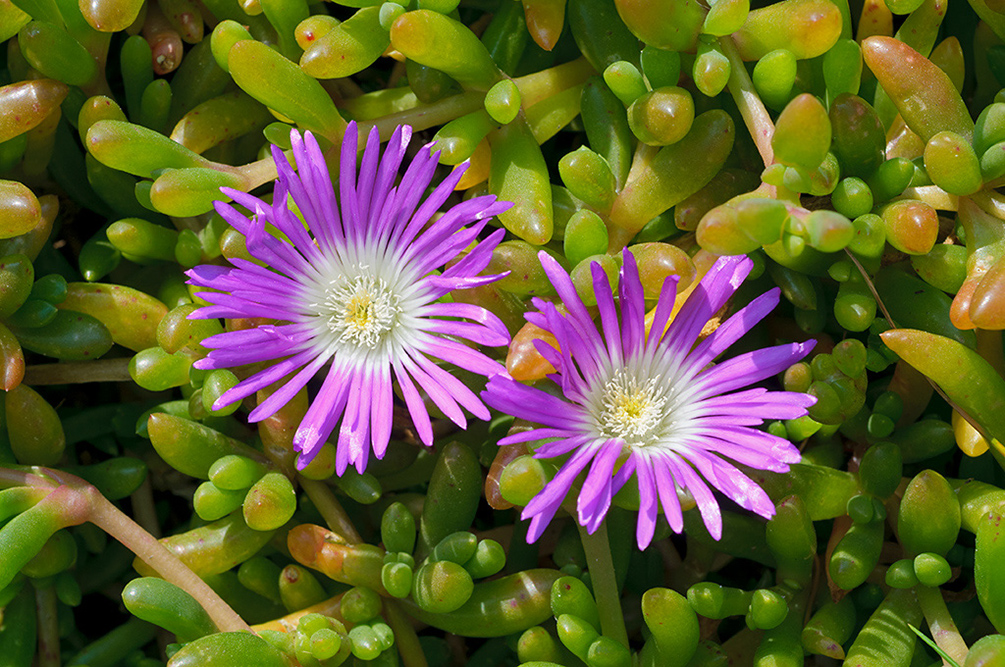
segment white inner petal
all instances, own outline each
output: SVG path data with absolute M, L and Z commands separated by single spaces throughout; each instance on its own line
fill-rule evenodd
M 596 434 L 603 439 L 620 438 L 629 447 L 635 449 L 656 448 L 674 450 L 686 449 L 687 438 L 695 428 L 696 383 L 682 378 L 683 373 L 679 361 L 664 357 L 649 350 L 617 367 L 608 366 L 602 376 L 594 381 L 584 403 Z
M 317 345 L 333 354 L 348 355 L 361 362 L 365 359 L 389 359 L 404 349 L 416 347 L 423 328 L 421 319 L 415 315 L 428 300 L 422 279 L 407 267 L 376 249 L 367 247 L 350 259 L 337 256 L 326 257 L 327 262 L 312 267 L 317 277 L 311 284 L 305 284 L 300 300 L 303 320 L 312 324 Z

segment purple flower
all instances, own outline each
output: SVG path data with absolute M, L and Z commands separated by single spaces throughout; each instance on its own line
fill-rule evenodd
M 336 470 L 340 476 L 350 463 L 363 472 L 371 450 L 381 459 L 392 430 L 393 382 L 397 383 L 421 441 L 432 444 L 431 424 L 420 390 L 457 425 L 467 425 L 462 407 L 484 420 L 490 413 L 469 388 L 431 360 L 431 356 L 485 376 L 505 371 L 501 365 L 455 338 L 491 346 L 506 345 L 510 336 L 498 317 L 478 306 L 439 300 L 451 291 L 487 284 L 500 276 L 481 276 L 504 232 L 498 229 L 440 273 L 435 273 L 475 242 L 489 219 L 511 206 L 488 195 L 471 199 L 434 218 L 465 170 L 458 167 L 423 201 L 439 157 L 424 146 L 395 185 L 412 130 L 408 127 L 397 127 L 381 160 L 376 128 L 369 135 L 357 179 L 357 126 L 350 122 L 343 141 L 337 199 L 321 149 L 309 132 L 302 141 L 296 131 L 290 132 L 298 176 L 277 147 L 271 149 L 279 171 L 271 205 L 242 192 L 224 188 L 226 194 L 255 214 L 249 219 L 228 204 L 217 203 L 216 210 L 246 238 L 248 251 L 266 267 L 236 257 L 229 266 L 201 265 L 188 272 L 191 284 L 215 290 L 198 293 L 211 305 L 193 312 L 195 318 L 270 318 L 277 323 L 208 337 L 202 344 L 213 351 L 194 366 L 205 370 L 265 362 L 271 363 L 222 395 L 213 408 L 223 407 L 285 378 L 286 382 L 251 412 L 250 421 L 260 421 L 275 413 L 327 365 L 326 377 L 293 438 L 300 469 L 311 461 L 342 418 L 337 441 Z M 304 221 L 290 208 L 289 197 Z M 270 223 L 281 235 L 265 229 Z
M 554 334 L 558 348 L 537 340 L 537 349 L 558 371 L 549 377 L 560 387 L 562 398 L 502 376 L 492 377 L 482 395 L 488 406 L 542 426 L 501 440 L 500 445 L 539 441 L 533 455 L 538 458 L 566 457 L 556 475 L 525 508 L 522 517 L 531 519 L 527 540 L 534 541 L 543 533 L 579 475 L 589 467 L 577 499 L 578 521 L 591 533 L 597 529 L 610 507 L 612 497 L 634 474 L 640 493 L 636 542 L 643 549 L 652 541 L 660 505 L 671 528 L 678 533 L 684 528 L 676 488 L 689 490 L 712 537 L 721 538 L 721 513 L 710 486 L 747 509 L 769 518 L 775 507 L 764 491 L 726 459 L 752 468 L 783 472 L 800 460 L 800 453 L 789 441 L 755 429 L 766 419 L 791 419 L 803 416 L 816 399 L 806 394 L 746 387 L 772 376 L 808 354 L 815 342 L 787 344 L 746 353 L 710 367 L 710 363 L 769 313 L 779 302 L 778 288 L 759 296 L 696 345 L 701 330 L 732 296 L 750 271 L 753 263 L 746 256 L 718 258 L 667 329 L 675 301 L 677 277 L 668 278 L 662 287 L 650 333 L 646 335 L 644 294 L 634 257 L 626 250 L 619 285 L 621 325 L 607 276 L 597 263 L 591 267 L 600 318 L 599 332 L 566 272 L 544 252 L 538 257 L 569 314 L 560 314 L 554 304 L 537 299 L 526 320 Z

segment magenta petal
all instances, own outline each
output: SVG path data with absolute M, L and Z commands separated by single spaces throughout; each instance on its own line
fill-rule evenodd
M 553 304 L 544 301 L 541 306 L 541 312 L 545 317 L 545 324 L 542 328 L 553 333 L 559 345 L 558 351 L 563 359 L 561 366 L 563 391 L 571 398 L 568 392 L 569 388 L 577 388 L 585 386 L 587 378 L 593 379 L 598 377 L 605 362 L 602 356 L 603 350 L 584 340 L 574 328 L 565 325 L 569 320 L 560 315 Z
M 394 182 L 412 135 L 411 127 L 406 126 L 398 126 L 387 143 L 384 154 L 381 160 L 372 194 L 371 211 L 373 210 L 377 202 L 383 202 L 389 199 L 388 194 Z
M 605 272 L 598 262 L 593 262 L 590 268 L 605 341 L 607 346 L 608 356 L 612 364 L 616 366 L 622 366 L 624 358 L 619 330 L 617 311 L 614 304 L 610 282 Z
M 212 350 L 206 358 L 197 361 L 197 368 L 204 369 L 229 368 L 279 359 L 305 351 L 305 345 L 293 345 L 281 340 L 271 340 L 251 346 L 236 347 L 229 345 Z
M 269 205 L 259 198 L 239 190 L 223 187 L 221 192 L 248 211 L 253 212 L 260 208 L 268 209 Z M 249 221 L 246 215 L 229 203 L 221 201 L 214 201 L 213 204 L 216 211 L 242 233 Z M 231 222 L 232 218 L 237 224 Z
M 185 272 L 190 279 L 189 283 L 200 286 L 212 288 L 214 283 L 222 278 L 228 276 L 234 270 L 228 267 L 213 265 L 199 265 Z
M 680 276 L 673 275 L 667 277 L 662 285 L 653 320 L 647 339 L 647 346 L 656 347 L 662 338 L 676 302 L 676 294 Z
M 349 463 L 354 465 L 361 474 L 365 468 L 370 448 L 369 429 L 371 416 L 370 407 L 373 390 L 372 375 L 368 368 L 362 371 L 358 382 L 354 382 L 350 392 L 350 400 L 347 406 L 339 439 L 339 447 L 343 444 L 345 437 L 349 451 Z M 352 400 L 355 396 L 356 404 L 351 410 Z
M 339 187 L 339 200 L 341 207 L 341 213 L 347 240 L 359 239 L 361 222 L 358 213 L 358 200 L 356 194 L 356 171 L 358 147 L 358 125 L 354 122 L 350 122 L 347 126 L 342 142 L 340 154 Z
M 773 516 L 775 512 L 774 504 L 763 490 L 748 477 L 731 465 L 716 457 L 706 453 L 702 453 L 688 458 L 692 463 L 711 484 L 732 500 L 745 509 L 753 511 L 766 518 Z
M 209 359 L 215 363 L 225 362 L 228 367 L 249 364 L 286 357 L 303 349 L 304 340 L 296 341 L 288 341 L 280 336 L 242 337 L 234 337 L 233 334 L 244 334 L 244 331 L 226 331 L 221 334 L 204 339 L 203 346 L 210 350 Z
M 722 531 L 722 524 L 721 511 L 715 498 L 708 486 L 686 462 L 679 460 L 676 455 L 671 454 L 667 459 L 667 463 L 676 478 L 690 491 L 696 502 L 704 523 L 710 534 L 715 540 L 721 539 Z
M 582 424 L 577 410 L 560 399 L 537 389 L 523 385 L 507 377 L 497 376 L 490 378 L 482 397 L 490 407 L 508 414 L 512 414 L 550 427 L 576 429 Z
M 231 331 L 213 335 L 203 339 L 202 346 L 209 348 L 214 348 L 254 346 L 275 341 L 282 341 L 291 348 L 310 339 L 315 333 L 302 324 L 291 324 L 274 326 L 264 325 L 251 329 Z
M 317 205 L 318 217 L 308 221 L 312 232 L 319 242 L 321 249 L 327 253 L 331 253 L 340 245 L 344 243 L 344 236 L 334 191 L 323 154 L 315 138 L 310 132 L 306 132 L 304 140 L 306 163 L 299 166 L 302 181 Z
M 623 253 L 624 264 L 619 275 L 619 296 L 622 312 L 622 347 L 626 357 L 631 358 L 639 353 L 644 343 L 645 333 L 644 327 L 645 311 L 645 297 L 634 255 L 626 249 Z
M 623 446 L 618 440 L 609 440 L 602 443 L 595 451 L 590 471 L 584 481 L 579 494 L 577 506 L 582 524 L 587 524 L 584 518 L 584 508 L 589 507 L 606 495 L 609 504 L 610 486 L 615 463 L 622 450 Z M 602 510 L 606 514 L 606 507 Z
M 600 445 L 597 438 L 589 435 L 566 435 L 565 437 L 541 444 L 534 448 L 534 458 L 552 458 L 565 455 L 574 450 L 583 447 L 595 449 Z
M 735 448 L 743 449 L 754 453 L 748 456 L 749 462 L 739 460 L 729 453 L 725 454 L 740 463 L 762 469 L 785 472 L 790 464 L 800 463 L 801 454 L 798 448 L 788 440 L 765 432 L 745 427 L 722 427 L 715 430 L 711 435 L 717 438 L 729 443 Z
M 605 443 L 595 455 L 589 472 L 580 492 L 577 505 L 577 509 L 580 523 L 586 527 L 589 533 L 594 533 L 609 510 L 613 493 L 613 482 L 612 475 L 615 464 L 622 451 L 622 444 L 616 440 L 610 440 Z
M 443 276 L 429 276 L 424 282 L 436 291 L 436 298 L 455 290 L 469 289 L 484 286 L 490 284 L 500 279 L 498 275 L 493 275 L 489 276 L 477 276 L 461 278 L 460 277 L 450 278 Z
M 308 409 L 293 439 L 293 443 L 296 450 L 303 452 L 303 459 L 308 463 L 331 434 L 337 421 L 345 405 L 349 391 L 349 383 L 345 382 L 344 370 L 332 366 L 317 396 Z
M 303 226 L 287 207 L 286 195 L 288 191 L 306 219 L 317 219 L 320 215 L 316 208 L 317 199 L 308 195 L 303 183 L 292 170 L 281 150 L 277 146 L 272 146 L 272 155 L 279 172 L 279 178 L 274 193 L 271 220 L 294 244 L 298 249 L 316 254 L 314 246 Z M 304 160 L 302 140 L 297 132 L 291 132 L 294 154 L 300 153 L 300 161 Z
M 682 450 L 682 454 L 689 458 L 697 451 L 707 451 L 723 457 L 729 458 L 741 464 L 755 468 L 777 472 L 784 472 L 788 470 L 788 465 L 773 456 L 769 447 L 765 446 L 763 450 L 741 445 L 715 437 L 707 435 L 689 442 L 687 450 Z M 750 429 L 754 433 L 761 433 Z M 719 433 L 722 429 L 715 431 Z
M 365 421 L 367 428 L 369 424 L 369 412 L 364 413 L 368 407 L 368 383 L 363 376 L 367 373 L 362 369 L 343 379 L 348 386 L 347 399 L 336 445 L 339 455 L 336 460 L 336 474 L 341 476 L 347 467 L 357 461 L 363 444 L 358 437 Z
M 256 218 L 249 227 L 246 237 L 246 244 L 249 254 L 263 262 L 271 268 L 296 279 L 301 279 L 309 269 L 309 264 L 301 252 L 284 241 L 279 239 L 267 232 L 263 224 Z
M 422 388 L 430 399 L 449 419 L 462 428 L 466 428 L 467 422 L 463 412 L 450 393 L 416 364 L 413 360 L 402 356 L 401 361 L 403 366 L 417 385 Z
M 199 316 L 193 319 L 238 318 L 245 317 L 244 313 L 228 307 L 211 305 L 206 307 L 200 308 L 197 312 Z
M 314 262 L 320 261 L 320 252 L 298 218 L 284 205 L 276 211 L 272 217 L 277 228 L 289 238 L 297 249 L 304 255 L 307 260 Z M 307 213 L 308 220 L 312 214 Z
M 237 385 L 224 393 L 214 405 L 225 406 L 244 398 L 269 385 L 310 362 L 312 357 L 311 352 L 308 350 L 281 361 L 270 367 L 261 371 L 242 381 Z
M 529 543 L 538 539 L 554 515 L 571 488 L 572 482 L 591 460 L 593 453 L 590 449 L 580 448 L 565 464 L 558 473 L 525 508 L 521 515 L 524 520 L 533 516 L 536 522 L 528 532 L 527 539 Z
M 700 418 L 700 427 L 708 429 L 716 429 L 722 427 L 749 426 L 758 426 L 763 423 L 763 419 L 756 416 L 730 415 L 713 415 Z
M 586 343 L 601 347 L 602 342 L 591 317 L 576 290 L 569 276 L 561 267 L 556 260 L 542 250 L 537 254 L 544 270 L 550 281 L 555 288 L 562 303 L 568 310 L 570 317 L 570 322 Z
M 633 453 L 632 460 L 636 460 L 635 473 L 638 480 L 640 501 L 640 505 L 636 532 L 638 549 L 644 550 L 648 547 L 652 540 L 655 530 L 658 514 L 657 506 L 658 496 L 657 488 L 653 474 L 643 458 Z
M 561 352 L 550 344 L 540 339 L 535 339 L 533 342 L 534 347 L 543 358 L 556 369 L 564 380 L 569 370 L 566 364 L 566 359 Z M 565 386 L 562 391 L 565 391 Z
M 372 444 L 374 453 L 378 459 L 382 459 L 387 448 L 389 442 L 393 424 L 393 395 L 389 365 L 382 365 L 375 369 L 371 414 L 371 424 Z
M 448 317 L 465 318 L 484 326 L 501 336 L 505 336 L 508 343 L 509 333 L 502 321 L 492 312 L 481 306 L 459 302 L 450 303 L 432 303 L 424 309 L 427 314 L 438 317 Z
M 672 530 L 677 533 L 681 533 L 683 529 L 683 522 L 682 509 L 676 493 L 676 480 L 665 458 L 657 455 L 649 458 L 655 478 L 660 503 L 667 521 Z
M 806 414 L 806 408 L 813 404 L 813 396 L 794 392 L 773 392 L 758 398 L 748 398 L 733 393 L 710 398 L 698 402 L 693 415 L 700 417 L 715 415 L 727 416 L 731 415 L 757 417 L 761 419 L 795 419 Z
M 309 382 L 328 359 L 324 356 L 319 356 L 314 359 L 287 382 L 256 407 L 249 415 L 249 422 L 257 422 L 272 416 L 276 411 L 287 403 Z
M 420 149 L 402 177 L 397 190 L 393 203 L 395 214 L 395 220 L 392 229 L 397 237 L 403 238 L 410 222 L 414 211 L 431 180 L 437 164 L 428 149 Z
M 299 452 L 296 464 L 297 470 L 303 470 L 312 462 L 328 439 L 341 415 L 341 411 L 344 406 L 346 392 L 343 391 L 331 410 L 318 421 L 309 423 L 306 419 L 301 422 L 294 437 L 294 443 L 298 442 L 296 437 L 302 432 L 313 430 L 325 436 L 314 439 L 312 444 L 306 447 L 294 445 L 294 449 Z
M 776 288 L 766 292 L 752 301 L 746 306 L 732 316 L 696 347 L 689 357 L 688 362 L 693 371 L 699 371 L 749 331 L 778 305 L 780 290 Z
M 299 292 L 302 288 L 301 282 L 272 270 L 241 258 L 231 258 L 231 262 L 236 267 L 230 274 L 231 279 L 245 287 L 252 285 L 260 289 L 271 289 L 287 293 Z
M 432 446 L 433 438 L 430 419 L 428 413 L 411 377 L 399 362 L 395 361 L 393 365 L 395 375 L 402 393 L 408 410 L 421 442 L 427 446 Z
M 781 372 L 807 355 L 815 345 L 815 340 L 802 343 L 785 344 L 753 351 L 732 358 L 699 375 L 698 380 L 704 388 L 702 393 L 707 395 L 722 394 L 758 382 Z
M 423 351 L 430 355 L 453 364 L 471 372 L 490 377 L 497 374 L 505 374 L 505 368 L 502 364 L 467 346 L 452 340 L 428 336 L 422 347 Z
M 465 338 L 477 344 L 489 346 L 498 346 L 507 344 L 509 340 L 509 335 L 503 335 L 479 324 L 457 321 L 434 320 L 430 319 L 425 324 L 426 331 L 458 337 Z
M 463 175 L 465 168 L 455 168 L 447 178 L 441 183 L 437 187 L 413 214 L 408 225 L 402 233 L 401 240 L 402 244 L 408 244 L 415 238 L 433 215 L 453 192 L 457 183 Z
M 696 289 L 692 292 L 667 331 L 665 338 L 669 339 L 669 349 L 675 354 L 681 354 L 692 347 L 699 334 L 707 322 L 737 290 L 752 268 L 752 261 L 745 257 L 720 257 L 702 279 Z
M 455 401 L 480 419 L 487 420 L 491 418 L 488 410 L 477 397 L 465 384 L 443 369 L 421 355 L 422 354 L 413 355 L 412 360 L 452 396 Z
M 374 126 L 370 130 L 361 163 L 357 196 L 358 204 L 358 215 L 362 221 L 369 219 L 371 213 L 372 197 L 374 182 L 378 166 L 380 140 L 378 128 Z
M 624 485 L 633 475 L 637 464 L 637 457 L 631 454 L 617 470 L 612 479 L 612 493 L 617 494 Z
M 570 433 L 567 430 L 550 428 L 537 428 L 508 435 L 502 438 L 498 442 L 499 446 L 504 446 L 521 443 L 539 441 L 552 438 L 559 438 L 564 437 Z
M 279 307 L 260 304 L 222 292 L 197 292 L 196 295 L 210 303 L 225 308 L 230 311 L 237 314 L 230 317 L 256 317 L 276 319 L 282 319 L 290 313 Z M 211 309 L 202 309 L 207 313 L 215 312 Z
M 472 199 L 459 205 L 424 229 L 420 231 L 417 237 L 403 252 L 403 259 L 410 261 L 416 261 L 421 270 L 426 271 L 442 265 L 441 256 L 448 250 L 451 255 L 458 253 L 470 244 L 487 223 L 491 213 L 500 209 L 494 197 Z M 444 276 L 454 275 L 459 272 L 469 275 L 478 273 L 488 264 L 488 260 L 481 260 L 481 268 L 475 271 L 471 266 L 473 250 L 466 255 L 456 264 L 445 271 Z M 503 235 L 494 233 L 479 244 L 482 254 L 486 248 L 494 248 Z M 474 222 L 468 228 L 463 225 Z

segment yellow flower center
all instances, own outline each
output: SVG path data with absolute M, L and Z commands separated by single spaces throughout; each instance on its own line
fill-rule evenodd
M 397 322 L 401 310 L 399 297 L 392 292 L 384 280 L 365 275 L 358 275 L 352 278 L 342 276 L 332 281 L 326 289 L 326 300 L 319 307 L 319 315 L 326 319 L 328 328 L 343 342 L 353 342 L 360 346 L 374 349 Z
M 666 405 L 668 401 L 667 388 L 657 387 L 655 379 L 650 379 L 646 382 L 640 382 L 635 376 L 622 368 L 604 386 L 602 396 L 602 409 L 598 419 L 599 431 L 606 437 L 623 439 L 629 446 L 644 446 L 652 442 L 656 433 L 664 422 Z

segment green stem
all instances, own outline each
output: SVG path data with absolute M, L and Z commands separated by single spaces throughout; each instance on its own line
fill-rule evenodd
M 624 186 L 621 191 L 622 196 L 630 186 L 650 169 L 650 165 L 659 152 L 659 148 L 640 142 L 637 146 L 633 156 L 632 163 Z M 629 219 L 623 224 L 615 224 L 610 227 L 609 236 L 608 254 L 616 254 L 626 247 L 637 232 L 631 231 L 627 228 L 637 224 L 641 227 L 639 222 Z
M 483 107 L 484 93 L 470 91 L 451 96 L 430 104 L 424 104 L 384 115 L 377 119 L 359 121 L 360 133 L 364 138 L 371 127 L 377 127 L 382 140 L 387 140 L 399 124 L 410 124 L 415 132 L 441 125 Z M 584 83 L 595 71 L 584 57 L 573 61 L 513 80 L 521 94 L 523 108 L 528 108 L 540 101 L 574 86 Z
M 274 161 L 271 156 L 239 167 L 229 167 L 220 170 L 239 174 L 244 181 L 245 191 L 249 192 L 254 189 L 277 178 L 278 170 Z M 283 153 L 290 162 L 294 162 L 292 158 L 292 150 Z
M 173 553 L 154 537 L 113 505 L 91 486 L 80 494 L 90 502 L 89 520 L 125 546 L 165 579 L 190 594 L 201 604 L 221 632 L 250 631 L 249 626 L 223 599 Z
M 483 107 L 484 93 L 471 91 L 448 97 L 433 103 L 389 114 L 375 120 L 359 122 L 360 137 L 366 137 L 371 127 L 377 127 L 382 141 L 388 140 L 398 125 L 408 124 L 417 132 L 446 123 Z
M 120 664 L 128 654 L 138 650 L 155 638 L 158 629 L 151 624 L 133 617 L 107 634 L 84 647 L 71 660 L 70 664 L 78 665 L 99 664 Z
M 727 86 L 757 147 L 766 167 L 774 163 L 773 149 L 771 143 L 774 131 L 774 125 L 768 113 L 756 92 L 743 62 L 731 37 L 727 36 L 719 39 L 719 44 L 730 63 L 730 75 Z
M 299 476 L 299 483 L 327 523 L 329 528 L 338 534 L 350 544 L 363 542 L 362 538 L 329 487 L 322 482 Z M 405 667 L 428 667 L 428 662 L 423 652 L 414 628 L 396 601 L 388 599 L 384 601 L 385 618 L 394 633 L 402 662 Z
M 50 364 L 32 365 L 25 368 L 24 385 L 51 385 L 102 382 L 132 382 L 128 371 L 129 357 L 120 359 L 106 359 L 91 361 L 69 362 Z
M 161 535 L 160 527 L 155 508 L 152 491 L 152 485 L 148 476 L 140 486 L 130 497 L 131 504 L 133 509 L 133 514 L 138 524 L 142 527 L 154 537 L 159 539 Z
M 968 649 L 957 628 L 949 612 L 940 590 L 936 587 L 918 586 L 916 589 L 918 600 L 935 642 L 943 652 L 955 661 L 959 666 L 965 662 L 968 653 Z
M 550 97 L 572 87 L 584 83 L 597 72 L 585 57 L 512 80 L 520 92 L 522 108 L 527 109 L 546 98 Z
M 357 544 L 363 541 L 361 536 L 355 528 L 350 519 L 328 486 L 320 481 L 307 479 L 301 476 L 299 482 L 301 486 L 326 522 L 329 529 L 340 535 L 348 544 Z
M 970 196 L 971 200 L 986 213 L 1001 220 L 1005 220 L 1005 200 L 996 192 L 992 190 L 984 189 Z M 971 235 L 968 234 L 968 240 Z
M 54 489 L 58 486 L 57 482 L 30 471 L 28 467 L 0 467 L 0 489 L 4 489 L 19 486 L 30 486 L 41 489 L 45 488 Z
M 400 603 L 396 600 L 384 599 L 385 619 L 393 631 L 397 647 L 404 667 L 428 667 L 428 661 L 423 651 L 415 630 L 409 618 L 401 608 Z
M 37 663 L 38 667 L 58 667 L 62 664 L 61 657 L 57 610 L 57 597 L 55 588 L 52 584 L 36 587 L 35 593 L 38 624 L 38 650 Z
M 587 532 L 586 528 L 577 524 L 589 567 L 590 576 L 600 617 L 601 634 L 628 647 L 629 643 L 620 601 L 620 595 L 612 560 L 606 522 L 602 522 L 597 530 L 591 535 Z
M 0 488 L 20 484 L 55 489 L 46 499 L 58 500 L 65 526 L 77 525 L 89 521 L 117 540 L 164 578 L 188 593 L 200 603 L 220 630 L 226 632 L 251 630 L 242 618 L 210 587 L 171 551 L 133 520 L 108 501 L 96 488 L 76 476 L 54 469 L 34 468 L 32 473 L 22 470 L 0 467 Z

